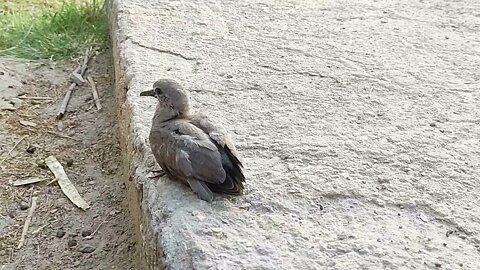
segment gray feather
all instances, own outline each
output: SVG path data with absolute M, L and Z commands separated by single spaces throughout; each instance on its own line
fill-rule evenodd
M 208 188 L 204 182 L 189 178 L 187 181 L 192 191 L 198 195 L 200 199 L 210 202 L 213 200 L 213 194 L 209 188 Z

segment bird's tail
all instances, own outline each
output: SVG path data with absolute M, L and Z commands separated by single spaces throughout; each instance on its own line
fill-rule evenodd
M 213 200 L 213 194 L 212 192 L 207 186 L 204 182 L 189 178 L 187 181 L 193 192 L 197 194 L 199 197 L 201 199 L 205 201 L 210 202 Z

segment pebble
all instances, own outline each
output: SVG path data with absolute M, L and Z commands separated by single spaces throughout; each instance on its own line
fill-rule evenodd
M 66 165 L 67 167 L 71 167 L 73 164 L 73 159 L 69 158 L 67 158 L 65 159 Z
M 58 122 L 57 125 L 57 129 L 58 131 L 62 131 L 66 129 L 64 128 L 66 128 L 64 123 L 62 122 Z
M 90 229 L 86 229 L 82 231 L 81 234 L 83 237 L 86 237 L 92 234 L 92 231 Z
M 41 168 L 42 169 L 48 169 L 47 165 L 43 162 L 39 162 L 38 164 L 37 162 L 37 166 Z
M 61 238 L 67 233 L 63 230 L 61 229 L 59 229 L 56 234 L 56 237 Z
M 37 148 L 35 146 L 31 145 L 30 144 L 26 150 L 27 153 L 33 154 L 36 150 Z
M 94 252 L 96 248 L 88 244 L 85 244 L 79 251 L 83 253 L 90 253 Z
M 73 247 L 77 245 L 77 241 L 74 239 L 70 239 L 68 242 L 68 247 Z
M 29 209 L 29 205 L 28 205 L 24 203 L 20 203 L 20 208 L 21 210 L 25 210 Z

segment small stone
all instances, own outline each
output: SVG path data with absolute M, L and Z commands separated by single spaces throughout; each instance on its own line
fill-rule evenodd
M 70 239 L 68 242 L 68 247 L 73 247 L 77 245 L 77 241 L 74 239 Z
M 88 244 L 85 244 L 79 251 L 83 253 L 90 253 L 94 252 L 96 248 Z
M 58 238 L 60 238 L 65 237 L 63 236 L 67 233 L 64 231 L 65 230 L 59 229 L 56 234 L 57 239 Z
M 27 153 L 32 154 L 36 151 L 37 148 L 33 145 L 29 145 L 27 149 L 26 150 Z
M 435 127 L 438 125 L 434 122 L 433 122 L 431 123 L 430 124 L 431 127 Z
M 92 231 L 90 229 L 86 229 L 82 231 L 81 234 L 83 237 L 86 237 L 92 234 Z
M 41 168 L 42 169 L 48 169 L 47 165 L 43 162 L 39 162 L 38 164 L 37 162 L 37 166 Z
M 0 71 L 0 75 L 4 75 L 5 73 L 2 71 Z
M 225 77 L 227 77 L 229 79 L 233 78 L 233 76 L 229 74 Z
M 29 205 L 28 205 L 24 203 L 20 203 L 20 208 L 21 210 L 25 210 L 29 209 Z
M 434 267 L 441 268 L 442 267 L 441 263 L 438 263 L 438 262 L 434 264 L 436 266 Z
M 57 129 L 58 131 L 62 131 L 65 130 L 65 124 L 62 122 L 58 122 L 57 125 Z
M 73 165 L 73 159 L 70 158 L 66 158 L 65 160 L 67 168 L 68 167 L 74 166 Z
M 14 88 L 14 86 L 12 85 L 8 85 L 8 88 Z

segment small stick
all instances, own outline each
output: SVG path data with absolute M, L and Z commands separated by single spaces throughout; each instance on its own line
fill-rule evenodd
M 10 150 L 7 154 L 0 162 L 1 165 L 7 158 L 8 158 L 11 153 L 20 143 L 20 142 L 24 140 L 26 136 L 23 136 Z
M 56 178 L 52 180 L 45 185 L 48 186 L 57 181 L 59 180 Z
M 38 233 L 44 228 L 49 225 L 51 224 L 46 224 L 42 226 L 32 232 L 31 234 L 33 234 L 33 235 Z
M 96 88 L 95 83 L 92 77 L 91 76 L 87 76 L 87 80 L 92 88 L 93 98 L 96 107 L 99 112 L 102 108 L 99 98 L 98 93 Z
M 99 229 L 103 224 L 107 223 L 107 220 L 105 220 L 101 222 L 92 233 L 92 234 L 89 235 L 84 238 L 88 239 L 92 239 L 94 235 Z
M 61 119 L 64 115 L 70 99 L 72 93 L 77 84 L 77 83 L 73 82 L 70 86 L 67 90 L 67 91 L 57 114 L 57 119 Z M 83 77 L 84 74 L 87 68 L 87 66 L 89 59 L 90 49 L 87 49 L 85 53 L 84 60 L 82 65 L 80 69 L 80 73 L 79 75 Z
M 38 100 L 52 100 L 54 99 L 50 97 L 46 97 L 32 96 L 20 96 L 17 98 L 22 99 Z
M 84 60 L 82 65 L 81 68 L 80 74 L 83 76 L 84 75 L 87 68 L 87 66 L 89 59 L 90 53 L 92 49 L 91 47 L 89 48 L 87 48 L 85 54 Z
M 30 177 L 28 178 L 17 180 L 12 183 L 14 187 L 15 186 L 20 186 L 32 184 L 40 182 L 46 180 L 38 177 Z
M 47 133 L 58 136 L 62 138 L 70 139 L 76 141 L 81 141 L 77 139 L 67 135 L 62 134 L 52 131 L 47 131 Z
M 29 226 L 31 222 L 33 216 L 37 203 L 37 197 L 32 197 L 32 201 L 30 209 L 26 219 L 25 222 L 21 236 L 17 249 L 19 249 L 22 247 L 25 240 L 25 237 L 28 231 Z
M 71 95 L 73 91 L 77 84 L 76 83 L 72 83 L 67 90 L 67 91 L 63 100 L 60 108 L 58 113 L 57 114 L 57 119 L 61 119 L 65 113 L 67 105 L 68 105 Z
M 77 67 L 77 69 L 76 69 L 71 73 L 69 78 L 78 85 L 83 84 L 85 81 L 81 75 L 78 73 L 81 71 L 81 67 Z

